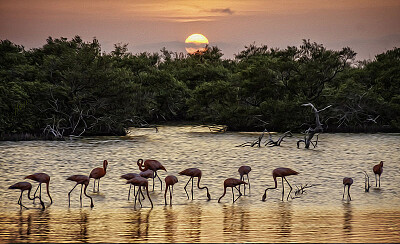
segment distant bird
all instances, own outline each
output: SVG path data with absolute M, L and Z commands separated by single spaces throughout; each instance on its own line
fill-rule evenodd
M 29 209 L 23 205 L 22 202 L 22 196 L 24 191 L 28 191 L 28 198 L 31 200 L 35 200 L 33 199 L 37 198 L 40 200 L 40 204 L 41 204 L 43 210 L 45 209 L 44 202 L 39 198 L 41 197 L 36 196 L 32 198 L 30 195 L 31 190 L 32 186 L 31 183 L 27 182 L 19 182 L 9 187 L 8 189 L 17 189 L 21 190 L 21 193 L 18 201 L 18 205 L 27 209 Z
M 380 181 L 381 175 L 383 171 L 383 162 L 385 161 L 381 161 L 381 162 L 373 167 L 373 171 L 375 175 L 376 187 L 378 186 L 377 175 L 379 175 L 379 188 L 380 186 Z
M 136 202 L 138 198 L 139 200 L 139 202 L 142 208 L 142 202 L 141 204 L 140 195 L 139 198 L 137 197 L 140 192 L 143 196 L 143 193 L 141 189 L 141 187 L 144 187 L 146 189 L 148 198 L 151 204 L 151 208 L 153 208 L 153 204 L 149 194 L 148 185 L 148 180 L 145 178 L 138 176 L 140 177 L 135 177 L 127 181 L 127 184 L 131 184 L 135 186 L 138 186 L 138 189 L 135 195 L 135 205 L 134 205 L 136 208 Z
M 242 183 L 243 185 L 248 184 L 242 180 L 231 178 L 229 178 L 224 181 L 224 191 L 221 197 L 219 198 L 218 203 L 224 197 L 226 193 L 226 189 L 227 187 L 231 187 L 232 189 L 232 197 L 233 203 L 242 195 L 240 191 L 241 190 L 237 188 L 238 185 L 239 187 Z M 234 188 L 239 191 L 239 195 L 235 200 L 234 197 L 234 193 L 233 188 Z
M 266 197 L 267 190 L 272 189 L 276 189 L 277 187 L 277 182 L 276 178 L 279 177 L 283 178 L 282 179 L 282 189 L 283 187 L 282 194 L 282 200 L 283 202 L 284 190 L 284 185 L 283 180 L 284 178 L 290 188 L 290 191 L 287 198 L 287 201 L 292 190 L 292 188 L 291 186 L 285 177 L 291 175 L 295 175 L 299 174 L 299 173 L 289 168 L 280 167 L 282 168 L 277 168 L 272 171 L 272 175 L 274 180 L 275 186 L 270 188 L 267 188 L 262 198 L 262 201 L 265 201 Z
M 23 178 L 25 179 L 29 179 L 33 180 L 37 182 L 39 182 L 39 184 L 35 191 L 34 196 L 35 197 L 38 190 L 39 188 L 39 199 L 41 199 L 41 184 L 44 183 L 46 184 L 46 187 L 47 193 L 51 201 L 51 205 L 53 203 L 52 198 L 50 195 L 49 191 L 49 187 L 50 177 L 48 174 L 44 173 L 34 173 L 36 174 L 29 175 Z
M 172 175 L 170 175 L 165 178 L 166 187 L 164 196 L 165 200 L 165 205 L 167 205 L 167 201 L 166 197 L 168 189 L 169 189 L 170 195 L 170 205 L 172 205 L 172 201 L 173 187 L 178 181 L 177 177 Z
M 250 186 L 249 177 L 248 175 L 251 170 L 251 167 L 249 166 L 243 166 L 239 167 L 238 171 L 240 175 L 240 180 L 244 180 L 244 175 L 248 176 L 247 177 L 247 180 L 249 189 L 250 191 Z M 244 196 L 245 194 L 246 184 L 244 184 Z M 239 191 L 240 189 L 240 184 L 239 186 Z
M 69 207 L 70 205 L 70 196 L 71 192 L 75 189 L 76 186 L 80 184 L 81 186 L 80 202 L 82 207 L 82 189 L 84 184 L 84 191 L 83 191 L 85 196 L 91 199 L 91 208 L 95 207 L 94 206 L 92 197 L 88 196 L 86 192 L 87 187 L 89 184 L 90 178 L 84 175 L 74 175 L 69 177 L 66 179 L 72 181 L 76 182 L 76 184 L 68 194 Z
M 138 177 L 141 175 L 134 173 L 127 173 L 129 174 L 125 174 L 120 177 L 127 180 L 129 180 L 133 178 Z M 128 201 L 130 198 L 131 187 L 132 185 L 130 184 L 128 196 Z M 135 185 L 134 187 L 134 196 L 135 194 Z
M 343 198 L 344 200 L 345 189 L 347 185 L 348 188 L 348 192 L 347 190 L 348 196 L 348 200 L 349 198 L 351 202 L 350 191 L 350 187 L 353 183 L 353 179 L 348 177 L 345 177 L 343 180 L 344 189 L 343 194 L 342 200 Z
M 161 191 L 162 189 L 162 181 L 160 177 L 158 176 L 157 171 L 158 170 L 162 170 L 167 171 L 165 168 L 159 161 L 155 160 L 147 160 L 143 161 L 143 159 L 138 159 L 137 164 L 139 167 L 140 171 L 144 172 L 145 171 L 149 169 L 153 171 L 154 171 L 152 178 L 153 178 L 153 192 L 154 190 L 154 179 L 156 176 L 160 180 L 161 186 Z
M 106 160 L 104 160 L 103 163 L 103 168 L 96 168 L 92 170 L 89 176 L 89 178 L 94 178 L 93 191 L 94 192 L 96 192 L 95 189 L 95 184 L 97 178 L 98 186 L 97 192 L 100 192 L 99 191 L 99 186 L 100 178 L 104 177 L 106 174 L 106 170 L 108 165 L 108 161 Z
M 202 173 L 200 169 L 194 168 L 189 168 L 179 173 L 179 175 L 183 175 L 190 176 L 190 178 L 184 188 L 187 195 L 188 199 L 190 199 L 188 194 L 186 188 L 190 181 L 192 181 L 192 187 L 191 191 L 192 195 L 192 201 L 193 199 L 193 178 L 196 177 L 198 178 L 197 185 L 198 188 L 201 189 L 206 189 L 207 191 L 207 197 L 209 201 L 211 198 L 209 191 L 207 187 L 200 187 L 200 182 L 202 175 Z

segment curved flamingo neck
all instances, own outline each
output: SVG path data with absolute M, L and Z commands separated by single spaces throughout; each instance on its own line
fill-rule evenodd
M 207 191 L 207 196 L 209 196 L 209 192 L 208 187 L 204 186 L 205 187 L 200 187 L 200 184 L 201 176 L 198 177 L 197 185 L 199 189 L 206 189 Z
M 143 172 L 147 170 L 147 167 L 143 165 L 144 164 L 143 159 L 138 159 L 137 164 L 139 166 L 139 170 Z M 144 166 L 144 168 L 142 167 Z
M 218 200 L 219 203 L 220 201 L 223 197 L 224 197 L 226 193 L 226 188 L 228 187 L 224 187 L 224 191 L 222 195 Z
M 84 195 L 89 198 L 90 198 L 91 202 L 91 207 L 94 207 L 93 200 L 91 196 L 87 195 L 87 192 L 86 192 L 88 184 L 83 184 L 85 185 L 84 190 Z
M 53 201 L 51 195 L 50 197 L 49 188 L 49 183 L 50 182 L 46 183 L 46 187 L 47 193 L 51 201 L 52 204 Z
M 274 188 L 269 188 L 272 189 L 276 189 L 277 187 L 277 182 L 276 178 L 278 177 L 274 176 L 273 175 L 274 183 Z

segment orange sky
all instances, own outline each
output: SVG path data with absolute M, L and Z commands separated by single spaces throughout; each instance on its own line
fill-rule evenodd
M 339 49 L 345 46 L 349 46 L 358 53 L 357 59 L 367 59 L 394 47 L 400 47 L 400 1 L 396 0 L 268 0 L 232 0 L 228 1 L 200 0 L 193 1 L 185 0 L 68 0 L 16 0 L 10 1 L 0 0 L 0 39 L 8 39 L 27 48 L 41 47 L 48 36 L 57 37 L 61 36 L 70 38 L 78 34 L 85 40 L 90 40 L 94 37 L 98 38 L 104 51 L 112 51 L 114 43 L 129 43 L 128 47 L 131 52 L 148 51 L 159 51 L 163 46 L 172 51 L 184 51 L 184 41 L 192 33 L 202 33 L 209 39 L 210 44 L 219 46 L 227 58 L 231 58 L 246 45 L 253 43 L 283 48 L 289 45 L 299 45 L 304 38 L 320 43 L 331 49 Z

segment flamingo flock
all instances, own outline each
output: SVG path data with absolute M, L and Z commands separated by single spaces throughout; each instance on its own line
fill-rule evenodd
M 149 159 L 148 160 L 138 159 L 137 162 L 139 173 L 128 173 L 120 176 L 127 181 L 126 184 L 129 184 L 128 201 L 130 200 L 131 187 L 134 186 L 134 208 L 138 201 L 141 207 L 143 206 L 142 201 L 146 199 L 142 189 L 146 191 L 147 198 L 150 203 L 151 208 L 153 208 L 153 203 L 150 197 L 149 190 L 149 179 L 153 179 L 153 192 L 155 185 L 154 178 L 158 178 L 162 189 L 162 181 L 157 172 L 159 170 L 163 170 L 167 172 L 166 168 L 157 160 Z M 87 188 L 92 177 L 94 179 L 93 186 L 93 193 L 100 193 L 100 179 L 106 175 L 107 171 L 108 161 L 104 159 L 102 168 L 96 168 L 91 171 L 89 175 L 72 175 L 65 180 L 76 182 L 75 186 L 68 192 L 68 202 L 70 207 L 70 196 L 75 187 L 81 184 L 80 203 L 82 208 L 82 195 L 90 199 L 90 207 L 94 208 L 93 198 L 87 194 Z M 29 208 L 22 204 L 23 191 L 27 191 L 28 199 L 33 201 L 35 205 L 35 199 L 39 200 L 42 209 L 46 209 L 42 199 L 41 190 L 41 184 L 46 184 L 46 190 L 51 205 L 53 201 L 49 191 L 50 177 L 47 173 L 34 173 L 23 178 L 29 179 L 39 183 L 32 197 L 31 195 L 32 185 L 28 182 L 19 182 L 9 187 L 9 189 L 19 189 L 21 192 L 18 202 L 19 207 Z M 250 190 L 250 185 L 249 174 L 251 171 L 251 166 L 241 166 L 238 170 L 240 179 L 232 178 L 225 179 L 223 183 L 223 193 L 218 200 L 218 204 L 226 194 L 229 186 L 232 190 L 232 202 L 235 203 L 241 196 L 245 195 L 246 184 Z M 287 197 L 287 201 L 293 189 L 286 177 L 300 173 L 289 168 L 280 167 L 272 170 L 272 176 L 275 186 L 266 188 L 261 200 L 265 201 L 267 197 L 267 191 L 278 188 L 277 178 L 281 178 L 282 184 L 282 202 L 284 198 L 284 182 L 285 180 L 290 189 Z M 181 176 L 190 176 L 184 188 L 188 201 L 190 198 L 187 187 L 191 181 L 191 199 L 194 199 L 194 178 L 197 178 L 197 188 L 201 190 L 206 190 L 207 201 L 211 201 L 211 196 L 207 186 L 200 186 L 200 182 L 202 177 L 202 171 L 197 168 L 188 168 L 178 173 Z M 169 175 L 163 180 L 165 181 L 164 204 L 167 205 L 167 195 L 169 191 L 169 202 L 172 206 L 173 189 L 174 185 L 178 182 L 178 178 L 173 175 Z M 383 160 L 372 168 L 375 175 L 376 187 L 380 186 L 380 180 L 383 169 Z M 343 200 L 347 188 L 347 200 L 351 201 L 350 192 L 350 187 L 353 183 L 353 179 L 348 177 L 344 177 L 343 182 L 344 187 L 342 199 Z M 235 200 L 234 189 L 239 193 Z M 240 186 L 243 185 L 244 194 L 241 193 Z M 247 183 L 245 180 L 245 175 L 247 178 Z M 96 188 L 96 179 L 97 181 L 97 191 Z

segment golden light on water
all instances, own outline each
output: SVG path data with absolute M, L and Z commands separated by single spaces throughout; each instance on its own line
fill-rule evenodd
M 206 50 L 205 46 L 210 43 L 209 42 L 208 40 L 204 35 L 195 33 L 186 38 L 185 43 L 185 47 L 186 51 L 190 54 L 192 54 L 199 51 L 200 52 L 204 51 Z

